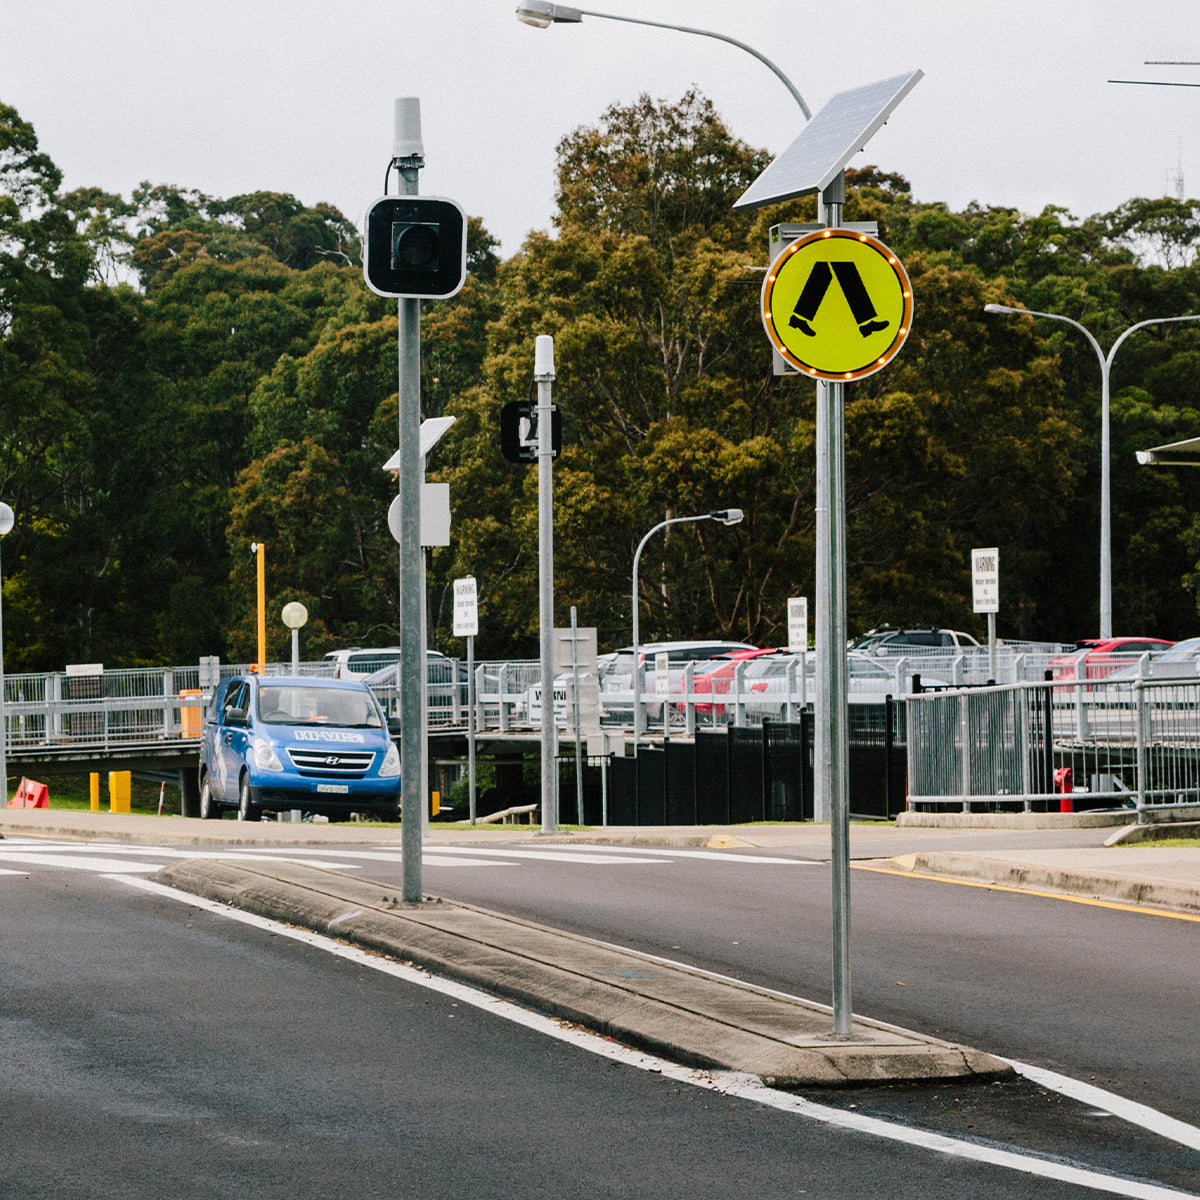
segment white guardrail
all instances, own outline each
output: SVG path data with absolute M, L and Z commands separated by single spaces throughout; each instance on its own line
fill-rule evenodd
M 1055 654 L 1056 648 L 1003 646 L 992 662 L 986 648 L 894 656 L 853 654 L 848 659 L 848 691 L 853 705 L 911 698 L 915 677 L 939 690 L 972 687 L 958 699 L 923 696 L 910 704 L 910 761 L 943 774 L 911 778 L 909 791 L 927 804 L 970 804 L 982 799 L 1044 797 L 1052 788 L 1038 789 L 1028 753 L 1018 766 L 982 768 L 988 754 L 1000 754 L 1003 743 L 1031 742 L 1032 716 L 997 715 L 982 697 L 1028 686 L 1031 695 L 1043 695 L 1045 671 L 1052 670 L 1052 726 L 1056 745 L 1094 743 L 1102 731 L 1105 745 L 1122 746 L 1121 754 L 1073 766 L 1074 784 L 1086 788 L 1094 774 L 1107 787 L 1138 792 L 1143 803 L 1173 803 L 1184 764 L 1178 763 L 1170 777 L 1129 775 L 1127 757 L 1145 723 L 1121 725 L 1117 715 L 1129 711 L 1128 684 L 1121 704 L 1103 701 L 1112 691 L 1097 674 L 1139 662 L 1113 655 L 1101 665 Z M 8 750 L 110 747 L 199 739 L 205 705 L 220 678 L 246 672 L 247 666 L 206 661 L 196 666 L 107 671 L 75 666 L 66 672 L 5 676 L 5 724 Z M 654 669 L 643 671 L 635 702 L 644 705 L 646 731 L 691 733 L 704 728 L 759 725 L 765 720 L 792 720 L 814 697 L 814 663 L 810 655 L 774 658 L 771 673 L 748 674 L 756 660 L 740 661 L 728 678 L 707 682 L 700 661 L 673 673 L 667 695 L 655 695 Z M 483 732 L 527 732 L 541 726 L 541 690 L 538 661 L 483 661 L 475 669 L 475 725 Z M 428 677 L 428 724 L 432 730 L 464 730 L 468 725 L 466 667 L 459 659 L 432 660 Z M 631 728 L 635 699 L 630 677 L 583 678 L 578 701 L 584 727 Z M 577 702 L 570 675 L 553 679 L 555 724 L 574 731 Z M 389 715 L 398 714 L 395 676 L 377 672 L 369 681 Z M 327 661 L 300 664 L 301 673 L 327 677 L 335 669 Z M 911 727 L 913 713 L 928 715 L 930 726 Z M 289 664 L 274 664 L 268 673 L 291 673 Z M 954 781 L 954 769 L 964 772 L 970 787 Z M 1149 706 L 1181 714 L 1187 706 Z M 976 787 L 975 778 L 1004 781 Z
M 79 667 L 60 673 L 7 675 L 4 680 L 7 745 L 12 748 L 112 746 L 199 738 L 204 706 L 220 678 L 246 672 L 248 666 L 207 661 L 194 666 L 113 670 Z M 765 720 L 790 720 L 814 698 L 813 655 L 773 658 L 770 673 L 748 674 L 755 659 L 738 663 L 729 677 L 711 682 L 703 678 L 705 663 L 691 663 L 671 674 L 668 694 L 656 695 L 654 669 L 642 670 L 636 697 L 630 677 L 581 677 L 579 704 L 585 724 L 631 729 L 635 702 L 644 707 L 646 730 L 663 732 L 664 717 L 672 730 L 690 733 L 697 729 L 761 724 Z M 850 654 L 847 686 L 852 705 L 909 697 L 919 675 L 922 685 L 941 689 L 984 684 L 993 678 L 1001 686 L 1042 680 L 1048 668 L 1067 683 L 1056 683 L 1055 696 L 1077 709 L 1076 724 L 1093 710 L 1098 671 L 1116 669 L 1137 661 L 1113 656 L 1102 665 L 1064 658 L 1055 647 L 999 646 L 993 662 L 986 648 L 899 656 Z M 480 662 L 475 671 L 476 728 L 481 731 L 516 732 L 540 728 L 542 703 L 538 661 Z M 460 659 L 430 661 L 427 690 L 429 729 L 466 729 L 468 714 L 466 667 Z M 553 685 L 555 724 L 574 729 L 577 708 L 572 677 L 560 674 Z M 394 669 L 373 674 L 368 681 L 391 716 L 399 711 Z M 300 673 L 317 676 L 333 674 L 332 663 L 301 663 Z M 290 664 L 271 664 L 268 674 L 291 673 Z

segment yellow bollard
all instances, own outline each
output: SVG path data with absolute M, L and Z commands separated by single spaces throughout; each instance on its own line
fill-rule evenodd
M 440 792 L 435 789 L 432 793 L 431 816 L 435 817 L 439 815 L 440 811 Z
M 91 811 L 100 811 L 100 777 L 98 772 L 92 772 L 89 777 L 90 785 L 90 807 Z
M 131 813 L 131 771 L 111 771 L 109 775 L 109 787 L 110 813 Z

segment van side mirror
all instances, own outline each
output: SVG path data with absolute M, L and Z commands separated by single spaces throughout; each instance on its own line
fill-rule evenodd
M 395 716 L 389 716 L 387 719 L 387 727 L 389 735 L 395 737 L 399 737 L 402 733 L 402 722 L 400 718 Z
M 245 725 L 247 722 L 247 714 L 245 709 L 235 707 L 231 708 L 226 711 L 225 719 L 227 724 L 232 724 Z

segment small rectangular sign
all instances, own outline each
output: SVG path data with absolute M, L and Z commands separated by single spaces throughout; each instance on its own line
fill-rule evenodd
M 655 697 L 667 697 L 670 692 L 670 664 L 669 655 L 665 652 L 655 653 Z
M 806 652 L 808 645 L 808 606 L 806 597 L 788 598 L 787 607 L 788 650 L 792 653 Z
M 554 632 L 554 664 L 557 671 L 572 671 L 576 666 L 582 672 L 596 672 L 598 649 L 598 633 L 595 627 L 576 627 L 573 633 L 570 627 L 555 627 Z
M 995 613 L 999 612 L 999 585 L 998 548 L 972 549 L 973 611 L 978 614 Z
M 472 637 L 478 635 L 478 612 L 476 579 L 472 576 L 454 580 L 453 636 L 458 637 Z

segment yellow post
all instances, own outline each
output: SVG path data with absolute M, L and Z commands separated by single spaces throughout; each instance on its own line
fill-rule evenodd
M 131 813 L 131 771 L 111 771 L 109 775 L 109 785 L 110 813 Z
M 439 815 L 440 811 L 440 792 L 435 789 L 432 793 L 432 798 L 431 815 L 435 817 Z
M 98 772 L 92 772 L 89 779 L 90 785 L 90 807 L 91 811 L 100 811 L 100 777 Z
M 258 668 L 260 672 L 264 670 L 267 658 L 266 641 L 266 605 L 265 582 L 265 545 L 259 541 L 250 545 L 257 558 L 257 640 Z

